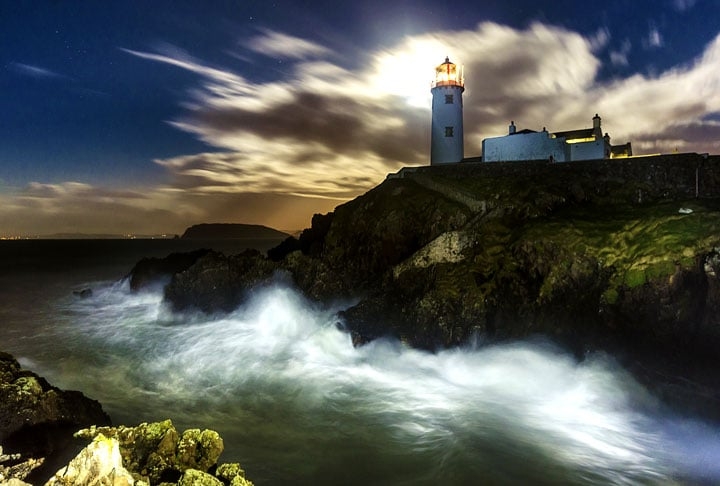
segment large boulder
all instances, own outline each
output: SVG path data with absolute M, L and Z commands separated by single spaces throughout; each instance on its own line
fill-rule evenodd
M 150 257 L 141 259 L 131 270 L 127 276 L 131 290 L 136 291 L 140 290 L 150 285 L 159 283 L 163 284 L 167 283 L 173 275 L 186 270 L 197 262 L 196 261 L 211 251 L 207 249 L 200 249 L 191 252 L 181 253 L 173 253 L 163 258 Z
M 147 484 L 171 483 L 186 484 L 228 484 L 241 486 L 252 485 L 245 477 L 243 469 L 236 463 L 218 465 L 218 460 L 224 448 L 224 442 L 217 432 L 211 430 L 189 429 L 180 434 L 169 419 L 161 422 L 143 423 L 135 427 L 120 426 L 116 427 L 93 427 L 79 431 L 76 436 L 86 439 L 91 439 L 95 442 L 110 440 L 116 444 L 122 465 L 128 470 L 133 480 Z
M 95 424 L 110 424 L 110 419 L 98 402 L 87 397 L 77 391 L 64 391 L 51 385 L 43 378 L 30 371 L 23 369 L 11 355 L 0 351 L 0 443 L 4 451 L 5 461 L 0 461 L 0 475 L 4 468 L 15 468 L 15 473 L 23 478 L 31 474 L 36 467 L 50 467 L 71 457 L 77 444 L 73 441 L 73 434 L 77 429 Z
M 135 484 L 135 480 L 129 471 L 123 466 L 118 441 L 114 439 L 109 439 L 100 434 L 74 458 L 65 466 L 60 469 L 46 482 L 45 486 L 99 485 L 118 486 L 131 486 Z
M 174 274 L 164 291 L 164 298 L 177 311 L 195 309 L 208 313 L 232 311 L 246 299 L 251 291 L 258 286 L 271 281 L 279 266 L 266 258 L 256 250 L 247 250 L 239 254 L 228 256 L 212 251 L 204 255 L 184 271 Z

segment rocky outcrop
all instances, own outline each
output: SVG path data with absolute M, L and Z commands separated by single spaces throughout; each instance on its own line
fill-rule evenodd
M 144 258 L 135 265 L 128 274 L 129 283 L 131 291 L 137 291 L 148 286 L 159 282 L 164 283 L 174 275 L 187 269 L 196 263 L 196 261 L 211 251 L 207 249 L 200 249 L 192 252 L 184 253 L 174 253 L 162 258 Z
M 263 283 L 270 281 L 278 266 L 264 257 L 256 250 L 247 250 L 237 255 L 227 256 L 214 251 L 206 253 L 187 269 L 173 275 L 171 280 L 164 290 L 165 297 L 174 310 L 198 309 L 208 313 L 222 311 L 227 312 L 233 310 L 244 301 L 252 290 Z
M 65 466 L 54 474 L 44 485 L 48 486 L 95 485 L 128 486 L 136 484 L 132 474 L 123 466 L 118 441 L 98 435 L 92 443 L 85 448 Z
M 15 477 L 28 476 L 35 470 L 46 466 L 50 467 L 58 461 L 63 461 L 68 451 L 74 447 L 73 434 L 77 429 L 94 424 L 110 424 L 110 419 L 103 411 L 100 404 L 76 391 L 63 391 L 51 385 L 43 378 L 30 371 L 21 368 L 18 362 L 9 354 L 0 352 L 0 444 L 4 452 L 0 454 L 0 476 Z
M 617 352 L 720 364 L 714 350 L 720 343 L 720 210 L 720 157 L 692 154 L 632 159 L 553 164 L 547 162 L 466 164 L 406 169 L 327 215 L 315 215 L 311 227 L 268 252 L 269 258 L 256 254 L 239 257 L 213 255 L 173 277 L 164 295 L 177 309 L 192 305 L 208 312 L 233 309 L 254 285 L 283 274 L 308 296 L 319 301 L 354 298 L 358 303 L 338 317 L 357 345 L 384 335 L 393 335 L 413 346 L 432 349 L 461 344 L 475 335 L 487 342 L 542 334 L 564 344 L 580 355 L 591 349 L 609 349 Z
M 238 463 L 217 464 L 225 445 L 222 439 L 214 430 L 189 429 L 179 434 L 170 420 L 154 423 L 143 423 L 135 427 L 119 426 L 115 427 L 107 426 L 110 421 L 97 402 L 87 398 L 78 392 L 63 391 L 49 385 L 47 381 L 31 372 L 22 369 L 13 357 L 5 353 L 0 353 L 0 484 L 16 485 L 43 484 L 50 486 L 101 484 L 117 486 L 167 484 L 252 486 Z
M 156 484 L 165 483 L 182 485 L 187 484 L 251 486 L 251 482 L 246 479 L 243 469 L 236 463 L 218 465 L 218 460 L 224 448 L 223 440 L 216 431 L 210 430 L 189 429 L 180 434 L 169 419 L 161 422 L 141 424 L 135 427 L 93 427 L 78 431 L 76 436 L 93 441 L 75 460 L 81 465 L 75 468 L 69 467 L 59 470 L 48 485 L 76 484 L 68 481 L 70 475 L 94 473 L 103 478 L 102 471 L 110 472 L 119 465 L 128 474 L 122 473 L 122 480 L 130 484 Z

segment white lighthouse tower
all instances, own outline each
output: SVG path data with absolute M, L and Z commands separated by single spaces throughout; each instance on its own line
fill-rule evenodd
M 464 83 L 462 67 L 459 68 L 446 57 L 445 62 L 436 67 L 435 79 L 431 87 L 432 99 L 431 157 L 431 165 L 460 162 L 464 157 L 463 132 L 463 113 L 462 94 L 464 90 Z

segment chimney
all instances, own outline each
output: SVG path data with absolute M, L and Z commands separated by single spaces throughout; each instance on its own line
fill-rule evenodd
M 511 120 L 511 124 L 509 126 L 509 134 L 511 135 L 516 133 L 516 127 L 513 120 L 512 122 Z
M 596 113 L 592 120 L 593 122 L 593 133 L 597 139 L 601 138 L 603 136 L 601 126 L 601 119 L 597 113 Z

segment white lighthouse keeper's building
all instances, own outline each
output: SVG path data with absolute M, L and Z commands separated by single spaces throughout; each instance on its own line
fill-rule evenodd
M 462 67 L 459 68 L 446 57 L 445 62 L 436 67 L 436 76 L 431 88 L 432 98 L 431 154 L 431 165 L 460 162 L 464 157 L 463 124 L 463 109 L 462 94 L 464 90 L 464 83 Z

